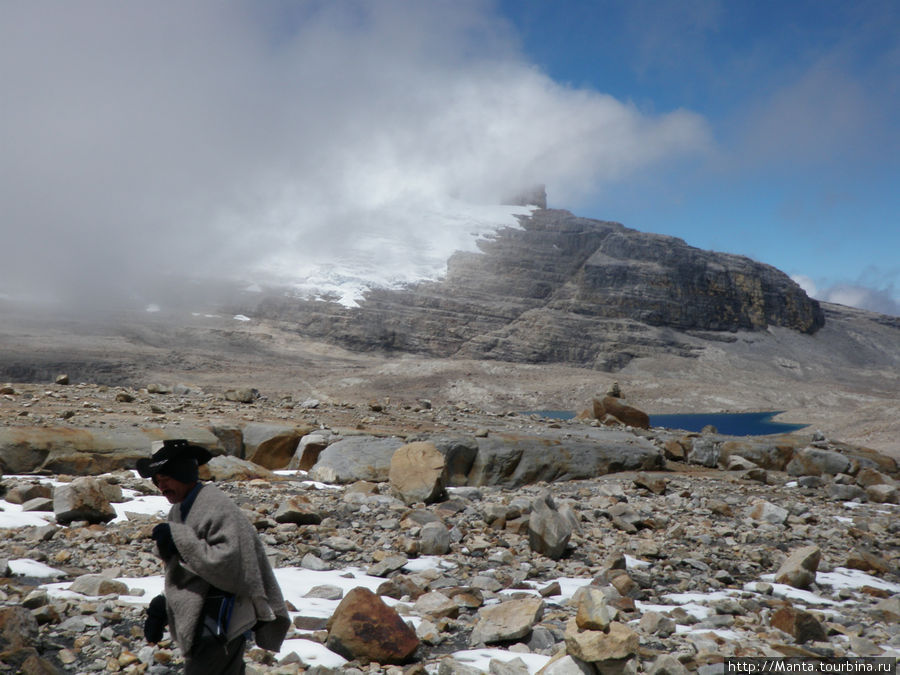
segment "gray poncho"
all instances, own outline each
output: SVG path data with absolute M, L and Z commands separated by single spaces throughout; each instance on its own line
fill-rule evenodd
M 235 596 L 235 604 L 226 637 L 229 641 L 249 629 L 253 629 L 257 646 L 278 652 L 289 627 L 290 621 L 283 597 L 256 530 L 236 504 L 214 485 L 204 483 L 183 522 L 179 503 L 172 506 L 168 518 L 172 535 L 180 556 L 175 556 L 166 561 L 165 590 L 170 630 L 184 653 L 190 653 L 197 632 L 203 604 L 211 585 Z

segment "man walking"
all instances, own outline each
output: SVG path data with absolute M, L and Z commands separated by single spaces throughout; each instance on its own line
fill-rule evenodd
M 204 448 L 181 439 L 167 441 L 151 457 L 138 460 L 137 469 L 141 476 L 151 479 L 172 505 L 167 522 L 155 526 L 152 535 L 165 566 L 164 596 L 159 596 L 150 603 L 144 636 L 152 643 L 160 641 L 166 623 L 185 657 L 185 675 L 240 674 L 245 673 L 243 657 L 248 635 L 253 632 L 257 646 L 275 651 L 280 649 L 290 623 L 283 597 L 256 530 L 237 505 L 214 485 L 199 482 L 198 467 L 210 460 L 211 454 Z

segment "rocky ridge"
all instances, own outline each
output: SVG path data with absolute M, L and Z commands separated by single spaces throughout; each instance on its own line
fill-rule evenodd
M 394 613 L 415 624 L 416 650 L 393 666 L 391 654 L 378 661 L 352 638 L 352 627 L 336 618 L 329 626 L 295 602 L 293 636 L 329 644 L 351 658 L 341 672 L 474 672 L 450 655 L 468 647 L 499 646 L 506 650 L 491 672 L 525 673 L 530 656 L 553 657 L 543 672 L 714 672 L 725 655 L 897 655 L 900 646 L 896 461 L 868 450 L 807 434 L 753 439 L 604 425 L 600 420 L 562 422 L 530 416 L 489 414 L 470 407 L 373 401 L 363 407 L 284 398 L 271 400 L 247 387 L 216 396 L 159 385 L 137 389 L 59 385 L 9 385 L 1 395 L 29 415 L 8 417 L 0 459 L 53 477 L 61 483 L 51 491 L 38 476 L 5 476 L 5 499 L 46 515 L 57 524 L 9 531 L 0 546 L 0 558 L 40 560 L 59 569 L 80 595 L 59 599 L 23 576 L 9 575 L 0 592 L 0 661 L 18 672 L 174 672 L 180 656 L 170 644 L 151 649 L 140 636 L 141 608 L 119 598 L 130 593 L 127 579 L 160 573 L 147 536 L 158 518 L 143 515 L 110 524 L 108 504 L 121 499 L 122 491 L 153 492 L 152 486 L 127 470 L 141 447 L 102 448 L 96 441 L 133 429 L 130 444 L 187 434 L 217 451 L 210 474 L 251 516 L 277 565 L 310 570 L 330 568 L 382 577 L 375 595 L 392 600 Z M 278 663 L 256 649 L 249 656 L 252 672 L 295 673 L 307 669 L 296 657 Z M 64 445 L 60 427 L 77 418 L 87 445 Z M 586 457 L 602 457 L 604 444 L 618 451 L 615 465 L 586 465 Z M 309 475 L 274 475 L 268 470 L 288 465 L 309 469 Z M 347 603 L 377 611 L 377 602 L 348 594 Z M 412 561 L 428 554 L 440 563 L 414 572 Z M 559 579 L 578 579 L 579 593 L 563 593 Z M 73 492 L 99 508 L 73 510 Z M 329 489 L 304 480 L 327 475 L 337 483 Z M 431 485 L 401 483 L 409 475 L 433 477 Z M 649 458 L 629 468 L 626 458 Z M 57 474 L 64 467 L 86 477 Z
M 332 303 L 298 301 L 283 297 L 265 299 L 254 306 L 237 309 L 253 316 L 290 322 L 301 335 L 328 340 L 353 349 L 397 351 L 531 363 L 566 362 L 604 370 L 617 370 L 636 357 L 659 353 L 693 356 L 692 344 L 680 335 L 686 332 L 730 332 L 779 326 L 810 334 L 824 325 L 825 317 L 818 303 L 781 271 L 742 256 L 703 251 L 673 237 L 636 231 L 617 223 L 581 218 L 562 210 L 538 209 L 529 217 L 520 217 L 522 228 L 506 228 L 479 243 L 480 253 L 456 253 L 450 258 L 444 280 L 417 284 L 403 290 L 372 290 L 359 308 L 348 309 Z

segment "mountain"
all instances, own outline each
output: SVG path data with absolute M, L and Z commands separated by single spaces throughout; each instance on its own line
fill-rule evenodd
M 734 331 L 782 327 L 812 335 L 825 324 L 825 312 L 795 282 L 777 269 L 742 256 L 699 250 L 674 237 L 636 231 L 615 223 L 578 217 L 567 211 L 542 208 L 520 218 L 520 227 L 505 227 L 479 242 L 479 252 L 457 252 L 449 259 L 444 279 L 413 284 L 401 289 L 372 289 L 357 308 L 281 296 L 268 298 L 245 310 L 259 317 L 291 322 L 299 334 L 329 341 L 356 350 L 374 350 L 531 363 L 568 363 L 604 370 L 617 370 L 634 358 L 662 353 L 692 356 L 697 349 L 688 336 L 727 340 Z

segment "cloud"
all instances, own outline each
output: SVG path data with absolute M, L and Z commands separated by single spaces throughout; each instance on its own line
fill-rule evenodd
M 791 277 L 808 295 L 821 301 L 849 306 L 889 315 L 900 316 L 900 303 L 896 298 L 892 284 L 882 287 L 873 286 L 874 279 L 862 279 L 854 283 L 839 283 L 820 289 L 812 278 L 806 275 L 798 274 Z
M 840 284 L 824 290 L 820 298 L 825 301 L 859 308 L 890 315 L 900 316 L 900 303 L 893 296 L 890 290 L 868 288 L 854 285 Z
M 456 199 L 490 204 L 533 183 L 546 183 L 555 203 L 573 206 L 582 197 L 645 167 L 705 150 L 711 144 L 704 119 L 684 110 L 654 116 L 601 93 L 558 85 L 521 57 L 509 26 L 482 3 L 351 2 L 115 3 L 88 1 L 78 3 L 16 2 L 0 4 L 0 84 L 4 101 L 4 123 L 0 129 L 0 195 L 6 271 L 0 292 L 35 292 L 91 298 L 133 293 L 167 274 L 239 278 L 264 270 L 271 259 L 292 259 L 300 276 L 304 265 L 345 251 L 364 235 L 382 231 L 388 241 L 429 236 L 423 224 L 398 215 Z

